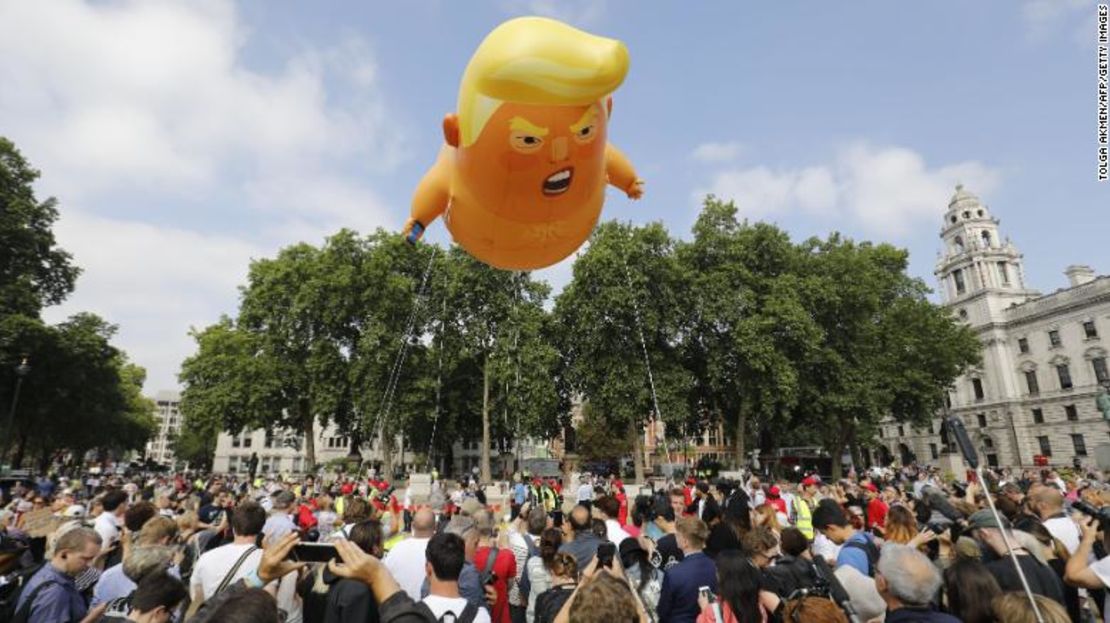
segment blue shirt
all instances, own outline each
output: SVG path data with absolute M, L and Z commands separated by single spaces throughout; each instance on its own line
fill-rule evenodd
M 106 569 L 94 589 L 91 605 L 95 606 L 103 602 L 109 602 L 118 598 L 125 597 L 138 587 L 123 573 L 122 562 Z
M 845 546 L 849 543 L 860 543 L 865 545 L 871 541 L 866 533 L 857 531 L 845 541 L 841 548 L 837 557 L 837 566 L 849 566 L 855 569 L 865 576 L 871 576 L 870 562 L 865 548 L 853 547 Z
M 22 607 L 38 586 L 47 582 L 52 583 L 37 593 L 28 613 L 28 623 L 63 623 L 80 621 L 87 614 L 87 607 L 77 588 L 73 578 L 57 570 L 52 563 L 48 563 L 24 585 L 17 608 Z
M 659 620 L 671 623 L 695 623 L 700 611 L 697 603 L 699 588 L 707 585 L 713 593 L 718 592 L 715 562 L 702 552 L 694 552 L 685 556 L 682 561 L 665 572 L 657 610 Z
M 514 503 L 517 505 L 522 505 L 526 498 L 526 489 L 523 483 L 517 483 L 514 487 Z

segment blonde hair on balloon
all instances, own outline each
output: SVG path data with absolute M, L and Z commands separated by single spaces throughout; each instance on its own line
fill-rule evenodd
M 584 105 L 599 101 L 616 90 L 623 81 L 629 68 L 629 54 L 623 43 L 617 40 L 593 35 L 552 19 L 536 17 L 522 17 L 505 22 L 493 30 L 481 43 L 466 68 L 460 87 L 458 110 L 462 146 L 473 144 L 496 109 L 505 102 L 539 105 L 567 106 Z

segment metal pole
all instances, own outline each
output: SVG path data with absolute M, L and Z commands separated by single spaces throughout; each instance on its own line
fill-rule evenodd
M 997 510 L 991 494 L 984 487 L 985 495 L 991 512 L 998 525 L 1010 557 L 1022 584 L 1024 590 L 1038 623 L 1046 623 L 1039 609 L 1033 592 L 1018 559 L 1008 533 Z M 980 483 L 985 483 L 982 466 L 978 466 L 975 470 Z
M 9 441 L 15 438 L 14 423 L 15 415 L 21 388 L 24 376 L 20 375 L 17 378 L 12 401 L 9 412 L 7 425 L 5 429 L 5 436 L 3 450 L 0 454 L 0 458 L 6 457 L 9 447 Z

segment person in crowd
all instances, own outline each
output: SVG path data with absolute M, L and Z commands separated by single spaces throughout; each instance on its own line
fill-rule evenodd
M 648 617 L 653 622 L 657 621 L 657 609 L 664 577 L 664 572 L 651 564 L 649 552 L 643 547 L 638 539 L 631 538 L 620 542 L 619 551 L 622 565 L 630 584 L 644 606 Z
M 874 563 L 878 560 L 878 548 L 869 534 L 852 528 L 848 519 L 835 501 L 825 498 L 818 505 L 812 516 L 812 527 L 840 547 L 836 560 L 837 566 L 852 566 L 864 575 L 874 576 Z
M 490 617 L 493 623 L 511 623 L 509 602 L 509 584 L 516 576 L 516 566 L 514 554 L 510 548 L 502 547 L 498 537 L 498 531 L 494 523 L 494 517 L 490 512 L 483 510 L 474 515 L 479 537 L 478 545 L 473 558 L 474 564 L 483 579 L 483 586 L 493 586 L 497 596 L 495 601 L 491 602 Z
M 919 533 L 917 521 L 912 511 L 904 506 L 895 506 L 888 510 L 885 518 L 883 536 L 885 542 L 905 545 L 911 542 Z
M 674 487 L 668 491 L 668 499 L 673 512 L 673 517 L 672 522 L 687 514 L 687 508 L 690 503 L 687 502 L 687 494 L 686 490 L 680 487 Z
M 864 575 L 851 566 L 837 567 L 833 573 L 847 595 L 851 605 L 862 621 L 880 621 L 884 618 L 887 608 L 886 603 L 878 592 L 874 579 Z
M 535 601 L 534 612 L 534 623 L 553 623 L 557 620 L 565 605 L 577 589 L 579 576 L 577 562 L 573 556 L 566 553 L 556 552 L 548 569 L 550 574 L 550 588 L 538 594 Z
M 526 572 L 529 586 L 527 601 L 526 619 L 528 623 L 533 623 L 536 618 L 536 604 L 539 596 L 554 585 L 556 556 L 562 543 L 563 533 L 557 528 L 552 527 L 544 530 L 540 536 L 539 545 L 539 555 L 530 557 L 526 562 Z M 569 554 L 563 555 L 572 558 Z M 559 611 L 557 607 L 555 614 Z
M 460 576 L 467 562 L 467 546 L 462 537 L 450 532 L 435 535 L 429 539 L 425 552 L 425 568 L 428 581 L 428 593 L 421 603 L 426 606 L 434 618 L 439 621 L 449 614 L 457 621 L 471 620 L 475 623 L 490 623 L 489 612 L 484 608 L 479 606 L 471 599 L 463 595 L 460 590 Z
M 1036 554 L 1040 554 L 1038 559 L 1043 561 L 1056 575 L 1061 581 L 1064 594 L 1064 605 L 1070 618 L 1074 620 L 1080 620 L 1081 613 L 1080 589 L 1066 582 L 1066 563 L 1071 554 L 1067 551 L 1066 546 L 1052 535 L 1043 523 L 1031 523 L 1026 526 L 1027 533 L 1015 533 L 1019 535 L 1025 534 L 1029 535 L 1027 547 Z M 1074 524 L 1078 530 L 1078 524 Z
M 101 576 L 94 591 L 93 606 L 107 602 L 108 606 L 105 613 L 126 616 L 130 611 L 128 600 L 142 578 L 151 573 L 169 570 L 175 554 L 174 548 L 164 545 L 149 545 L 133 548 L 123 562 L 111 569 L 119 569 L 122 573 L 110 576 L 106 573 Z
M 23 585 L 16 606 L 16 616 L 24 616 L 29 623 L 57 623 L 82 621 L 89 612 L 85 601 L 74 579 L 86 571 L 100 554 L 102 539 L 99 532 L 87 528 L 77 527 L 60 536 L 55 544 L 52 558 Z M 99 606 L 101 613 L 105 606 Z
M 810 588 L 817 584 L 817 579 L 808 542 L 799 529 L 791 527 L 783 530 L 780 540 L 780 557 L 774 564 L 763 569 L 764 577 L 764 586 L 785 599 L 799 589 Z
M 319 535 L 319 539 L 321 542 L 329 540 L 336 527 L 338 516 L 334 510 L 334 502 L 332 496 L 327 493 L 322 493 L 317 496 L 316 501 L 317 511 L 315 512 L 316 520 L 316 525 Z
M 596 554 L 598 546 L 602 541 L 592 531 L 590 509 L 583 505 L 577 505 L 572 510 L 568 519 L 564 524 L 564 535 L 565 541 L 558 551 L 568 553 L 575 557 L 578 568 L 585 569 Z
M 213 549 L 201 555 L 195 564 L 190 580 L 190 590 L 193 600 L 190 610 L 194 611 L 204 603 L 236 581 L 246 577 L 256 569 L 262 556 L 262 550 L 257 546 L 256 542 L 267 520 L 265 510 L 255 502 L 247 501 L 234 508 L 230 521 L 233 537 L 231 543 Z
M 588 476 L 581 476 L 580 483 L 576 493 L 576 500 L 577 504 L 583 506 L 589 511 L 592 506 L 594 495 L 594 490 L 592 485 Z
M 1078 548 L 1081 536 L 1079 526 L 1065 513 L 1064 506 L 1065 500 L 1061 491 L 1054 487 L 1041 487 L 1029 496 L 1027 503 L 1029 510 L 1036 515 L 1053 538 L 1061 542 L 1069 555 L 1073 554 Z
M 694 493 L 694 500 L 688 511 L 691 514 L 695 515 L 700 519 L 708 524 L 712 520 L 720 516 L 720 508 L 718 502 L 710 493 L 710 488 L 708 483 L 704 481 L 698 481 L 695 486 Z
M 1007 592 L 995 597 L 992 603 L 992 610 L 996 621 L 1000 623 L 1039 623 L 1038 619 L 1030 605 L 1027 595 L 1023 592 Z M 1069 618 L 1065 609 L 1057 602 L 1042 595 L 1035 595 L 1035 600 L 1039 611 L 1045 623 L 1069 623 Z
M 513 623 L 522 623 L 526 620 L 528 605 L 528 593 L 532 590 L 527 573 L 527 563 L 530 557 L 540 557 L 540 541 L 544 530 L 548 527 L 550 519 L 542 506 L 524 502 L 516 519 L 512 522 L 507 540 L 514 556 L 516 574 L 510 583 L 509 598 L 510 615 Z
M 279 539 L 287 534 L 298 530 L 291 514 L 296 500 L 295 495 L 290 490 L 282 489 L 272 495 L 271 500 L 272 506 L 262 531 L 265 538 L 274 539 Z
M 775 507 L 768 502 L 756 507 L 752 512 L 752 522 L 754 527 L 765 527 L 777 536 L 781 534 L 783 527 L 779 519 L 778 513 Z
M 179 579 L 163 571 L 148 573 L 142 578 L 129 601 L 129 612 L 125 617 L 106 613 L 98 623 L 167 623 L 173 619 L 188 596 L 187 588 Z
M 813 476 L 808 476 L 800 482 L 798 495 L 793 496 L 793 504 L 790 510 L 795 525 L 811 542 L 815 537 L 812 514 L 817 504 L 816 496 L 819 480 Z
M 877 529 L 880 533 L 884 532 L 886 517 L 889 511 L 889 507 L 880 494 L 878 487 L 874 482 L 868 481 L 863 486 L 865 503 L 866 525 L 867 529 Z
M 655 551 L 659 557 L 659 568 L 665 570 L 681 562 L 683 555 L 681 550 L 678 546 L 675 534 L 676 517 L 681 517 L 681 510 L 677 516 L 675 512 L 675 492 L 679 493 L 677 500 L 682 500 L 680 488 L 671 492 L 667 499 L 657 498 L 654 503 L 654 524 L 661 534 L 655 541 Z
M 980 544 L 988 571 L 994 576 L 1003 592 L 1023 590 L 1023 585 L 1010 557 L 1002 533 L 1003 529 L 1009 530 L 1005 518 L 1001 526 L 989 510 L 980 510 L 969 517 L 967 529 Z M 1014 552 L 1032 591 L 1062 604 L 1064 603 L 1063 587 L 1061 581 L 1049 567 L 1037 560 L 1031 552 L 1024 548 L 1015 546 Z
M 849 623 L 846 614 L 831 600 L 826 598 L 813 596 L 807 596 L 785 603 L 782 620 L 794 622 L 819 623 Z
M 352 497 L 346 504 L 343 513 L 343 526 L 332 534 L 332 539 L 349 539 L 350 530 L 356 524 L 369 519 L 373 518 L 374 510 L 371 504 L 363 497 Z
M 965 623 L 993 623 L 992 600 L 1003 592 L 994 577 L 979 560 L 959 559 L 946 569 L 943 574 L 944 590 L 947 611 Z
M 420 600 L 421 586 L 426 576 L 425 564 L 425 552 L 429 541 L 435 532 L 435 515 L 429 508 L 417 510 L 412 518 L 412 536 L 396 544 L 384 558 L 383 563 L 405 592 L 415 600 Z
M 643 623 L 648 620 L 642 604 L 632 593 L 626 579 L 617 570 L 605 569 L 590 573 L 588 569 L 581 584 L 575 593 L 568 600 L 559 616 L 555 619 L 556 623 L 612 623 L 616 621 L 636 621 Z
M 719 620 L 715 607 L 702 595 L 697 596 L 699 612 L 696 623 L 714 623 L 732 621 L 743 623 L 760 623 L 768 620 L 771 614 L 778 608 L 780 601 L 777 595 L 769 591 L 763 590 L 760 571 L 740 551 L 727 551 L 721 553 L 716 560 L 717 584 L 719 591 L 719 598 L 718 602 L 721 613 Z
M 337 576 L 323 568 L 323 581 L 328 586 L 323 623 L 378 623 L 379 613 L 371 589 L 362 582 Z M 357 524 L 352 528 L 350 542 L 371 556 L 382 558 L 382 532 L 380 522 L 372 519 Z
M 717 576 L 714 563 L 703 551 L 708 534 L 708 526 L 695 516 L 685 516 L 676 521 L 676 537 L 678 545 L 683 552 L 684 556 L 682 561 L 665 572 L 657 613 L 660 621 L 679 623 L 693 623 L 700 612 L 697 601 L 700 587 L 707 586 L 715 593 L 717 589 Z
M 619 520 L 620 510 L 620 503 L 614 496 L 606 495 L 598 498 L 595 503 L 595 507 L 604 523 L 606 531 L 606 539 L 610 542 L 618 546 L 626 539 L 631 537 L 623 527 Z
M 121 490 L 114 490 L 105 494 L 101 499 L 102 511 L 96 517 L 94 528 L 100 536 L 105 550 L 113 548 L 118 542 L 127 509 L 127 494 Z
M 960 620 L 948 614 L 934 610 L 931 605 L 941 585 L 941 578 L 938 570 L 925 555 L 908 545 L 886 544 L 882 549 L 875 578 L 876 587 L 887 605 L 886 623 L 960 623 Z

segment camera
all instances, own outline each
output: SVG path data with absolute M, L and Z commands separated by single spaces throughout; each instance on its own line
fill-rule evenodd
M 1086 515 L 1099 520 L 1100 529 L 1105 531 L 1110 525 L 1110 507 L 1097 508 L 1085 501 L 1078 500 L 1072 503 L 1072 508 L 1078 510 Z

